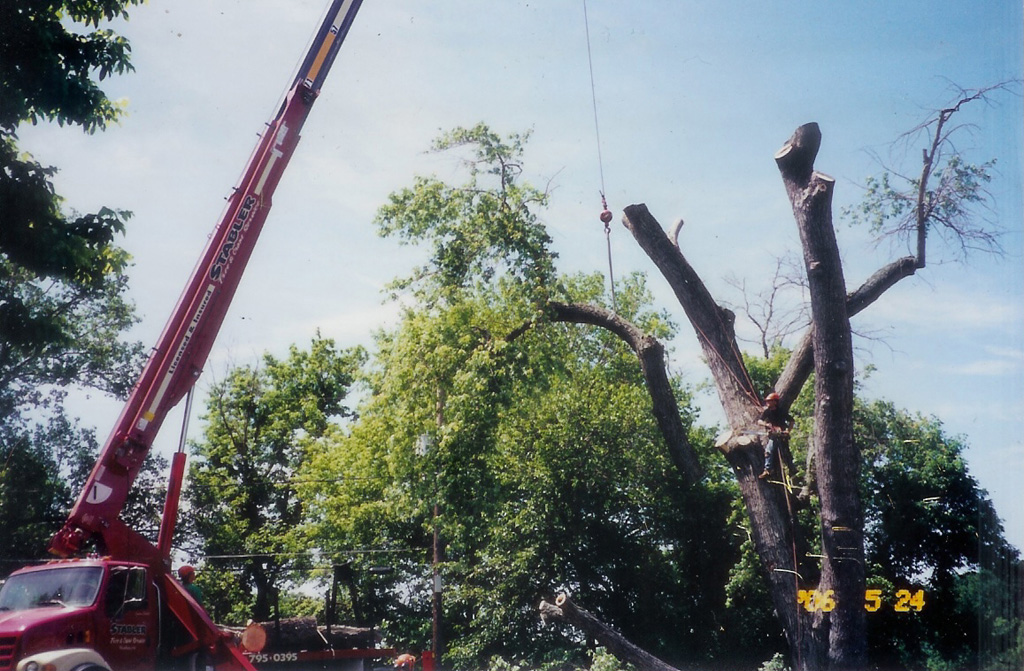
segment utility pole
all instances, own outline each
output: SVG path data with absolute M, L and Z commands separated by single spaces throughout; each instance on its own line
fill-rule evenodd
M 444 643 L 441 630 L 442 606 L 442 578 L 440 572 L 440 565 L 443 560 L 443 549 L 438 528 L 439 505 L 435 502 L 433 510 L 433 562 L 432 566 L 433 572 L 432 623 L 432 648 L 435 660 L 435 671 L 439 671 L 443 668 L 442 663 Z
M 433 533 L 432 546 L 432 628 L 431 659 L 430 668 L 427 669 L 427 659 L 424 655 L 424 671 L 441 671 L 444 651 L 444 642 L 442 634 L 443 590 L 443 584 L 440 567 L 444 560 L 444 551 L 439 529 L 440 506 L 438 501 L 437 473 L 435 469 L 433 485 L 434 496 L 435 500 L 432 511 L 432 529 Z M 415 446 L 416 454 L 421 457 L 427 457 L 433 444 L 433 440 L 429 434 L 424 433 L 419 436 Z M 438 425 L 442 425 L 443 417 L 440 409 L 443 405 L 439 401 L 438 420 Z

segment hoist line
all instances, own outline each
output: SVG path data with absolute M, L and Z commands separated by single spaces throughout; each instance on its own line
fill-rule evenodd
M 586 39 L 592 103 L 598 159 L 599 172 L 601 188 L 600 193 L 603 200 L 605 196 L 605 185 L 601 141 L 599 126 L 593 63 L 592 54 L 587 4 L 586 0 L 583 0 L 583 7 Z
M 609 282 L 611 293 L 611 297 L 613 312 L 617 313 L 616 297 L 612 267 L 612 254 L 610 236 L 610 227 L 606 222 L 605 229 L 609 274 Z
M 601 219 L 604 224 L 606 240 L 608 263 L 610 293 L 613 312 L 617 312 L 617 308 L 612 261 L 612 251 L 610 235 L 611 230 L 609 224 L 612 216 L 607 207 L 605 192 L 605 181 L 603 167 L 603 161 L 595 83 L 587 4 L 586 0 L 582 0 L 584 17 L 587 51 L 594 122 L 600 184 L 600 192 L 602 207 Z

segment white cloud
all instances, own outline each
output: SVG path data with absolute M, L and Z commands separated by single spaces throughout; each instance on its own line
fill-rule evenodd
M 946 286 L 930 291 L 921 285 L 909 286 L 914 282 L 913 278 L 904 281 L 905 285 L 889 291 L 866 311 L 863 318 L 859 316 L 854 319 L 916 330 L 963 331 L 976 331 L 1005 328 L 1009 324 L 1020 324 L 1024 319 L 1024 311 L 1018 297 L 1012 300 L 1008 297 L 981 292 L 967 292 L 954 287 Z
M 949 374 L 971 376 L 990 377 L 1005 376 L 1020 370 L 1020 361 L 1008 362 L 1004 359 L 985 359 L 967 362 L 960 364 L 945 367 L 945 372 Z

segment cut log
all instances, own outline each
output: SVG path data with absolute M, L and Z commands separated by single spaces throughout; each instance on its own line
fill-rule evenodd
M 564 593 L 556 598 L 554 605 L 542 600 L 539 609 L 543 620 L 551 619 L 563 621 L 575 627 L 588 636 L 594 639 L 611 654 L 624 663 L 631 664 L 639 671 L 679 671 L 630 642 L 618 632 L 609 626 L 601 622 L 593 615 L 587 611 L 579 608 Z
M 231 634 L 239 644 L 249 649 L 253 641 L 259 641 L 261 649 L 285 651 L 366 648 L 375 648 L 381 639 L 375 629 L 334 625 L 328 631 L 326 627 L 318 626 L 315 617 L 298 617 L 296 618 L 283 618 L 278 621 L 250 623 L 245 629 L 221 626 L 222 630 Z M 252 631 L 256 626 L 265 632 L 265 637 L 253 636 Z M 250 648 L 250 652 L 259 652 Z

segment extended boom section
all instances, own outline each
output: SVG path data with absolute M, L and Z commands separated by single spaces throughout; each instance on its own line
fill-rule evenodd
M 50 550 L 58 556 L 70 556 L 79 551 L 86 540 L 97 536 L 105 552 L 117 557 L 126 554 L 136 560 L 155 559 L 155 548 L 117 520 L 130 489 L 167 414 L 194 385 L 203 368 L 271 206 L 273 194 L 299 140 L 299 134 L 314 101 L 359 8 L 362 0 L 334 0 L 313 40 L 275 118 L 268 123 L 219 222 L 94 467 L 79 498 L 62 530 L 51 541 Z
M 155 544 L 120 519 L 130 490 L 169 411 L 190 393 L 203 369 L 271 207 L 274 193 L 298 143 L 300 132 L 360 6 L 362 0 L 332 0 L 273 119 L 266 126 L 214 230 L 62 529 L 50 541 L 50 552 L 66 559 L 23 568 L 10 574 L 0 592 L 0 671 L 43 669 L 50 671 L 137 671 L 201 669 L 208 671 L 254 671 L 253 662 L 235 642 L 232 634 L 219 629 L 190 591 L 171 574 L 172 541 L 185 466 L 184 446 L 174 455 L 160 531 Z M 93 542 L 99 554 L 72 558 Z M 370 650 L 367 659 L 380 655 Z

